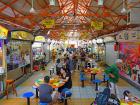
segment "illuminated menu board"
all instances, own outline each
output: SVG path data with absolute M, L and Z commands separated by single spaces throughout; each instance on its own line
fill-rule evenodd
M 45 37 L 43 36 L 36 36 L 35 39 L 35 41 L 40 42 L 45 42 Z
M 30 33 L 25 31 L 12 31 L 11 34 L 11 38 L 14 39 L 28 40 L 34 41 L 32 40 L 34 40 L 34 36 Z
M 5 28 L 0 25 L 0 39 L 7 39 L 8 31 L 9 30 Z

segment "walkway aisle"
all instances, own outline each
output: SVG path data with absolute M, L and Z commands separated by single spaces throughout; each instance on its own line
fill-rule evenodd
M 81 84 L 79 80 L 79 71 L 75 71 L 72 75 L 73 86 L 71 90 L 73 94 L 71 99 L 69 100 L 68 101 L 68 105 L 90 105 L 90 104 L 93 100 L 94 97 L 95 99 L 95 85 L 92 84 L 89 80 L 85 82 L 85 87 L 83 88 L 82 89 Z M 11 94 L 10 93 L 9 98 L 8 100 L 4 98 L 0 100 L 0 105 L 26 105 L 26 99 L 25 99 L 21 97 L 24 92 L 31 91 L 35 93 L 35 91 L 32 87 L 32 86 L 34 82 L 37 78 L 43 77 L 49 73 L 46 71 L 38 71 L 40 72 L 35 72 L 34 75 L 33 75 L 27 80 L 22 84 L 17 87 L 18 97 L 15 97 L 17 96 Z M 136 95 L 140 97 L 140 92 L 136 89 L 124 81 L 125 80 L 120 79 L 120 82 L 118 83 L 119 89 L 120 97 L 122 97 L 122 92 L 127 89 L 129 90 Z M 31 101 L 31 105 L 38 105 L 38 102 L 39 100 L 35 98 L 32 98 Z M 103 83 L 100 87 L 101 92 L 104 88 L 105 87 Z M 52 63 L 50 63 L 47 68 L 47 71 L 52 65 Z M 61 104 L 54 104 L 57 105 L 63 105 L 63 103 Z

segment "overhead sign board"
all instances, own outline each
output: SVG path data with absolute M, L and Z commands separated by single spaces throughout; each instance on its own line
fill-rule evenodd
M 12 31 L 11 34 L 11 38 L 14 39 L 26 40 L 30 40 L 33 41 L 34 40 L 34 36 L 30 33 L 25 31 Z

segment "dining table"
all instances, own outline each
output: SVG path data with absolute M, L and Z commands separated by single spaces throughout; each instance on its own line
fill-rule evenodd
M 52 77 L 51 79 L 50 77 L 50 80 L 48 84 L 54 89 L 52 90 L 54 90 L 60 87 L 64 86 L 64 85 L 67 81 L 63 79 L 57 78 L 57 79 Z M 36 98 L 38 98 L 38 87 L 42 84 L 44 84 L 44 79 L 42 78 L 40 78 L 36 80 L 35 81 L 33 85 L 33 88 L 36 89 Z

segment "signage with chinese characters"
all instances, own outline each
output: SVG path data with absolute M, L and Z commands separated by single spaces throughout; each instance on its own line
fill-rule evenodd
M 42 25 L 46 28 L 53 28 L 55 24 L 55 20 L 53 19 L 46 20 L 46 19 L 42 21 L 41 24 Z
M 103 22 L 93 21 L 91 23 L 91 27 L 95 29 L 96 30 L 102 30 L 103 28 Z
M 8 29 L 5 28 L 0 25 L 0 39 L 6 39 L 8 34 Z
M 140 41 L 140 32 L 138 31 L 124 31 L 120 32 L 116 37 L 116 40 L 119 42 L 136 42 Z
M 11 38 L 14 39 L 26 40 L 30 40 L 33 41 L 34 40 L 34 36 L 30 33 L 25 31 L 12 31 L 11 34 Z

